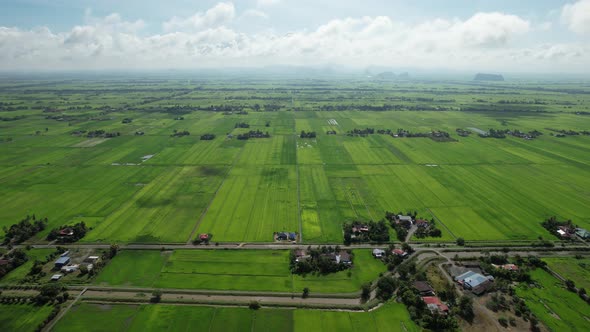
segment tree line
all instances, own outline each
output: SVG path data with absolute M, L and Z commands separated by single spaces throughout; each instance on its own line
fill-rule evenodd
M 48 219 L 46 218 L 40 219 L 36 219 L 35 215 L 30 216 L 28 215 L 18 223 L 11 225 L 8 229 L 5 225 L 3 229 L 5 233 L 3 244 L 18 244 L 23 242 L 39 232 L 45 229 Z
M 259 130 L 253 131 L 252 130 L 250 131 L 242 134 L 238 134 L 237 137 L 238 140 L 247 140 L 251 138 L 269 138 L 270 136 L 271 135 L 267 132 L 263 132 Z
M 316 138 L 316 133 L 315 131 L 305 132 L 303 129 L 300 134 L 300 138 Z

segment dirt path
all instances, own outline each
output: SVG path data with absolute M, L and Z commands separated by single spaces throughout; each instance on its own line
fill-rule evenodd
M 405 242 L 408 243 L 409 243 L 413 235 L 417 230 L 417 226 L 416 225 L 412 225 L 405 238 Z
M 87 290 L 87 288 L 84 288 L 77 296 L 65 309 L 60 311 L 56 317 L 42 330 L 44 331 L 51 331 L 56 323 L 60 320 L 83 295 Z
M 304 299 L 299 296 L 288 297 L 282 296 L 248 295 L 249 296 L 233 295 L 218 295 L 196 294 L 177 293 L 164 291 L 162 295 L 162 300 L 167 303 L 169 302 L 178 303 L 189 303 L 193 302 L 202 303 L 234 303 L 240 305 L 244 305 L 248 304 L 252 301 L 256 301 L 263 305 L 268 304 L 291 305 L 295 306 L 302 305 L 316 305 L 351 306 L 360 305 L 359 298 L 319 298 L 311 297 Z M 98 290 L 89 290 L 85 292 L 83 299 L 100 300 L 113 300 L 118 301 L 126 299 L 132 301 L 148 301 L 151 297 L 151 292 L 104 291 Z

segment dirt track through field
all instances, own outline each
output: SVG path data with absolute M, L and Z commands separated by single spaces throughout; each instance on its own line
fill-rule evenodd
M 291 305 L 295 306 L 302 305 L 322 305 L 349 306 L 360 305 L 359 298 L 333 298 L 325 297 L 319 298 L 309 297 L 304 299 L 298 294 L 291 297 L 279 296 L 255 295 L 230 295 L 208 294 L 190 294 L 184 293 L 164 292 L 162 295 L 162 301 L 168 303 L 205 303 L 209 302 L 216 303 L 225 303 L 248 304 L 252 301 L 258 301 L 261 305 L 270 304 Z M 143 300 L 147 301 L 152 297 L 150 293 L 139 292 L 113 291 L 89 290 L 84 295 L 83 299 L 88 298 L 94 300 L 104 299 L 106 301 L 114 299 L 117 301 L 127 299 L 131 301 Z

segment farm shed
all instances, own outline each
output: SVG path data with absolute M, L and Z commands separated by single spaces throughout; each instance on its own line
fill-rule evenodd
M 488 286 L 493 280 L 493 276 L 484 276 L 478 273 L 471 271 L 469 271 L 455 278 L 455 279 L 459 284 L 463 286 L 464 289 L 470 290 L 474 293 L 479 295 L 485 292 Z
M 586 239 L 590 238 L 590 232 L 588 230 L 581 228 L 577 228 L 576 231 L 576 235 L 584 239 Z
M 55 262 L 55 267 L 60 269 L 60 268 L 64 266 L 70 262 L 70 257 L 66 256 L 62 256 L 64 257 L 59 257 Z

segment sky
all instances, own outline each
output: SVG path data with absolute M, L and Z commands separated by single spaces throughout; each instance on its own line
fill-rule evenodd
M 85 70 L 144 70 L 287 66 L 320 66 L 362 69 L 373 66 L 430 70 L 563 73 L 590 74 L 590 0 L 430 0 L 365 0 L 361 1 L 327 0 L 238 0 L 232 1 L 160 0 L 0 0 L 0 70 L 20 71 Z

